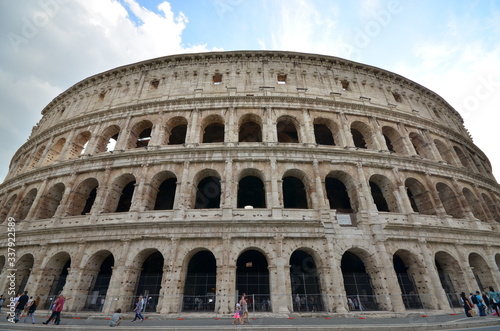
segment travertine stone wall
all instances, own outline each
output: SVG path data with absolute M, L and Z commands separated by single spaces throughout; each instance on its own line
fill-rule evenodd
M 298 294 L 318 299 L 317 310 L 329 313 L 348 313 L 348 297 L 361 297 L 372 310 L 407 312 L 412 309 L 451 310 L 456 292 L 477 290 L 489 286 L 500 288 L 500 188 L 491 172 L 491 165 L 482 151 L 475 146 L 458 113 L 440 96 L 411 80 L 379 68 L 334 57 L 299 53 L 267 51 L 239 51 L 168 56 L 123 66 L 88 78 L 67 89 L 42 110 L 42 117 L 25 144 L 14 154 L 6 180 L 0 186 L 0 223 L 12 216 L 16 221 L 16 290 L 26 289 L 46 300 L 61 290 L 72 299 L 67 303 L 70 310 L 90 309 L 91 295 L 105 268 L 110 266 L 109 283 L 99 290 L 107 295 L 103 310 L 108 313 L 119 307 L 126 310 L 142 291 L 140 280 L 154 265 L 160 270 L 152 309 L 165 315 L 188 311 L 190 278 L 201 256 L 211 256 L 215 262 L 209 269 L 216 281 L 206 291 L 215 297 L 215 304 L 205 308 L 218 314 L 231 314 L 241 282 L 241 257 L 248 252 L 261 261 L 260 275 L 268 275 L 268 283 L 252 294 L 270 297 L 272 313 L 285 315 L 295 310 L 293 298 Z M 0 249 L 0 289 L 7 289 L 8 253 L 6 243 Z M 368 276 L 369 283 L 355 290 L 346 279 L 351 272 Z M 306 290 L 296 288 L 298 270 L 315 284 Z M 301 264 L 294 263 L 296 254 L 302 256 Z

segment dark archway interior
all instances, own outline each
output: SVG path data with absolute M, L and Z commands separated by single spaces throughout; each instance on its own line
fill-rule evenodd
M 240 126 L 238 142 L 262 142 L 262 134 L 260 125 L 254 122 L 245 122 Z
M 330 209 L 335 209 L 339 212 L 348 213 L 352 213 L 353 211 L 351 207 L 350 200 L 348 195 L 347 190 L 343 182 L 335 178 L 327 177 L 325 180 L 325 184 L 327 195 L 330 205 Z
M 136 296 L 143 295 L 146 301 L 146 310 L 155 311 L 158 301 L 161 288 L 161 282 L 163 274 L 164 259 L 162 254 L 159 251 L 151 254 L 143 261 L 141 273 L 137 287 Z M 132 302 L 136 301 L 135 297 Z
M 187 131 L 187 125 L 185 124 L 182 124 L 175 126 L 171 131 L 168 143 L 168 145 L 173 145 L 184 144 L 185 142 L 186 135 Z
M 295 177 L 288 176 L 288 177 L 283 178 L 283 198 L 284 208 L 307 209 L 308 207 L 307 198 L 304 183 L 303 185 L 302 181 Z
M 365 139 L 361 132 L 356 129 L 352 128 L 354 129 L 351 129 L 351 133 L 353 138 L 354 146 L 358 148 L 361 148 L 366 149 L 367 147 Z
M 128 212 L 130 209 L 135 188 L 136 181 L 133 181 L 129 183 L 123 188 L 116 210 L 116 212 Z
M 243 208 L 248 205 L 257 208 L 266 208 L 265 199 L 265 195 L 264 184 L 260 178 L 253 176 L 248 176 L 241 179 L 239 183 L 238 190 L 237 208 Z
M 208 125 L 205 129 L 203 136 L 203 143 L 213 143 L 224 142 L 224 125 L 220 123 L 213 123 Z
M 176 178 L 169 178 L 161 183 L 159 186 L 154 209 L 157 210 L 172 210 L 174 202 L 175 197 L 176 185 Z
M 81 215 L 86 215 L 84 214 L 90 213 L 92 207 L 95 201 L 97 193 L 97 187 L 96 187 L 92 189 L 87 199 L 84 207 L 81 213 Z
M 268 262 L 263 254 L 255 250 L 248 250 L 240 255 L 237 261 L 237 267 L 236 274 L 237 278 L 236 285 L 236 289 L 239 295 L 245 293 L 248 295 L 253 295 L 258 302 L 270 297 L 269 279 Z
M 214 256 L 210 251 L 205 250 L 197 253 L 192 257 L 188 265 L 184 290 L 183 301 L 183 311 L 214 311 L 215 307 L 216 283 L 216 272 L 217 268 L 216 264 L 216 260 Z
M 221 188 L 220 179 L 216 177 L 210 176 L 205 178 L 199 182 L 196 196 L 195 209 L 199 209 L 220 208 Z
M 314 124 L 314 131 L 316 143 L 320 145 L 329 145 L 334 146 L 335 142 L 332 133 L 330 129 L 327 125 L 323 124 Z
M 371 181 L 369 183 L 373 199 L 378 211 L 385 212 L 389 212 L 389 210 L 387 202 L 384 196 L 382 191 L 379 186 Z

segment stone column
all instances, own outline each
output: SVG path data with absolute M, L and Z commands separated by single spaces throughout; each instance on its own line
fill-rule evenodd
M 354 148 L 355 147 L 353 139 L 350 128 L 347 123 L 348 122 L 347 118 L 345 114 L 341 112 L 339 115 L 340 124 L 339 133 L 343 139 L 344 141 L 344 146 L 346 147 L 350 147 Z
M 302 127 L 301 134 L 302 139 L 301 143 L 311 144 L 315 144 L 316 140 L 315 142 L 314 130 L 310 130 L 313 128 L 313 124 L 311 122 L 311 117 L 308 109 L 302 109 L 303 119 L 303 124 L 300 126 Z
M 231 248 L 231 239 L 227 234 L 223 234 L 223 243 L 221 252 L 222 256 L 220 263 L 217 267 L 216 290 L 217 288 L 216 298 L 215 312 L 220 315 L 229 314 L 233 312 L 236 303 L 235 300 L 235 290 L 236 286 L 235 282 L 236 278 L 236 265 L 230 262 Z
M 455 178 L 453 178 L 452 183 L 457 195 L 459 201 L 464 211 L 465 215 L 465 217 L 471 220 L 476 220 L 476 218 L 473 214 L 464 195 L 458 182 Z
M 164 297 L 160 312 L 161 314 L 178 313 L 182 310 L 183 292 L 185 281 L 186 270 L 183 270 L 183 257 L 179 257 L 178 254 L 180 242 L 178 238 L 171 238 L 171 253 L 172 259 L 169 260 L 169 264 L 164 267 L 163 279 L 169 280 L 168 281 L 166 288 L 162 290 Z M 182 279 L 183 275 L 185 279 Z
M 334 245 L 334 238 L 328 238 L 327 241 L 328 256 L 325 260 L 329 264 L 326 264 L 321 273 L 322 277 L 322 282 L 324 285 L 324 289 L 322 290 L 323 300 L 327 312 L 346 313 L 348 312 L 347 305 L 347 300 L 341 266 L 341 257 L 336 253 Z
M 420 250 L 423 257 L 427 272 L 427 277 L 424 272 L 424 277 L 426 281 L 429 292 L 430 297 L 435 305 L 434 309 L 440 309 L 442 310 L 450 308 L 450 306 L 444 290 L 442 286 L 432 253 L 425 240 L 419 240 L 419 246 Z
M 427 172 L 425 175 L 425 179 L 433 200 L 436 211 L 437 216 L 443 217 L 447 216 L 447 214 L 437 192 L 436 188 L 431 179 L 429 174 Z
M 379 151 L 383 151 L 388 152 L 387 143 L 386 145 L 385 139 L 383 136 L 381 128 L 379 124 L 376 119 L 372 116 L 373 117 L 369 117 L 369 119 L 371 123 L 374 130 L 372 133 L 372 137 L 377 150 Z
M 38 206 L 40 201 L 40 199 L 42 199 L 44 193 L 47 185 L 47 179 L 43 179 L 42 183 L 37 192 L 37 194 L 30 209 L 26 218 L 26 220 L 31 220 L 35 217 L 38 210 Z
M 406 188 L 403 183 L 400 176 L 398 168 L 392 168 L 392 171 L 398 188 L 399 194 L 395 194 L 396 198 L 398 201 L 398 203 L 401 207 L 401 212 L 406 214 L 413 213 L 414 213 L 412 206 L 407 193 Z
M 417 155 L 417 153 L 414 146 L 411 141 L 409 137 L 409 133 L 406 129 L 405 125 L 401 123 L 398 123 L 399 130 L 403 132 L 402 138 L 402 142 L 405 147 L 406 151 L 408 155 Z

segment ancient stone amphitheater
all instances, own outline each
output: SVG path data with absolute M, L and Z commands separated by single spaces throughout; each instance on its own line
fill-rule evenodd
M 0 187 L 0 221 L 5 228 L 15 219 L 16 249 L 8 252 L 7 229 L 2 234 L 0 288 L 5 295 L 12 286 L 41 298 L 45 308 L 59 291 L 68 296 L 67 311 L 128 309 L 143 294 L 147 312 L 170 314 L 189 312 L 232 313 L 237 296 L 247 292 L 250 310 L 284 314 L 292 312 L 345 313 L 355 310 L 405 313 L 414 310 L 450 311 L 460 309 L 457 293 L 500 287 L 500 190 L 485 154 L 475 146 L 458 113 L 436 93 L 402 76 L 375 67 L 330 56 L 276 51 L 237 51 L 168 56 L 119 67 L 82 80 L 58 96 L 45 107 L 27 142 L 14 154 L 7 177 Z M 5 277 L 15 268 L 15 280 Z

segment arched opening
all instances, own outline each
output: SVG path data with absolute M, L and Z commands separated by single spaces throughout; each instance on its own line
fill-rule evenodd
M 85 306 L 87 310 L 98 311 L 102 311 L 112 274 L 112 270 L 115 262 L 114 258 L 112 254 L 106 251 L 97 255 L 107 254 L 107 257 L 101 256 L 96 256 L 96 260 L 101 260 L 102 262 L 97 270 L 92 270 L 94 266 L 88 266 L 90 270 L 89 276 L 91 280 L 89 285 L 89 293 L 87 297 L 87 301 Z
M 237 261 L 236 278 L 236 298 L 239 298 L 243 293 L 247 294 L 249 309 L 254 309 L 257 311 L 272 311 L 272 308 L 270 304 L 270 293 L 269 278 L 268 263 L 266 257 L 260 252 L 256 250 L 247 250 L 240 255 Z
M 255 176 L 246 176 L 239 181 L 238 188 L 237 204 L 237 208 L 243 208 L 246 206 L 251 206 L 254 208 L 266 208 L 265 197 L 265 193 L 264 184 L 261 179 Z
M 488 265 L 488 264 L 482 256 L 476 253 L 471 253 L 469 256 L 469 263 L 478 286 L 477 289 L 481 291 L 486 288 L 492 284 L 496 284 L 492 273 Z
M 291 118 L 282 118 L 277 122 L 276 129 L 277 127 L 277 132 L 278 142 L 283 143 L 298 143 L 299 139 L 297 130 L 296 126 L 294 122 Z
M 330 177 L 326 177 L 325 182 L 325 186 L 330 206 L 330 209 L 335 209 L 341 213 L 352 213 L 353 211 L 347 189 L 343 182 L 336 178 Z
M 382 175 L 372 175 L 369 180 L 369 184 L 374 202 L 376 206 L 378 211 L 385 212 L 399 212 L 399 207 L 397 203 L 396 199 L 394 195 L 394 188 L 392 184 L 388 178 Z
M 328 126 L 326 124 L 320 123 L 316 124 L 315 122 L 314 126 L 314 130 L 315 140 L 317 144 L 321 145 L 325 145 L 336 146 L 335 141 L 332 132 Z
M 408 272 L 409 267 L 405 263 L 399 255 L 395 254 L 393 257 L 393 265 L 399 285 L 401 290 L 402 296 L 403 301 L 406 309 L 419 309 L 423 307 L 418 291 L 411 273 Z
M 198 183 L 197 188 L 195 205 L 194 209 L 209 209 L 220 208 L 221 188 L 220 179 L 214 176 L 208 176 L 203 179 Z
M 384 126 L 382 129 L 382 133 L 384 137 L 386 144 L 387 147 L 390 152 L 402 154 L 405 153 L 405 150 L 401 135 L 399 133 L 397 130 L 389 126 Z
M 427 144 L 424 139 L 420 134 L 413 132 L 409 134 L 409 136 L 413 146 L 417 154 L 423 158 L 432 159 L 431 153 L 430 152 L 430 148 Z
M 240 125 L 238 141 L 241 142 L 262 142 L 262 133 L 261 126 L 257 123 L 253 121 L 247 121 Z
M 462 307 L 460 301 L 459 292 L 463 289 L 467 288 L 464 280 L 464 276 L 462 271 L 459 266 L 459 262 L 449 254 L 445 252 L 438 252 L 435 256 L 435 263 L 442 287 L 444 290 L 448 300 L 450 307 Z
M 431 193 L 417 180 L 413 178 L 408 178 L 405 182 L 406 189 L 408 197 L 410 201 L 413 211 L 419 213 L 427 215 L 436 215 Z
M 148 127 L 148 128 L 143 129 L 139 134 L 136 141 L 136 145 L 135 148 L 139 148 L 146 147 L 148 146 L 151 139 L 152 129 L 152 127 Z
M 68 158 L 72 159 L 84 154 L 86 150 L 87 145 L 91 137 L 91 135 L 90 131 L 87 131 L 80 133 L 74 140 L 68 153 Z
M 299 179 L 295 177 L 291 176 L 287 176 L 283 178 L 282 186 L 283 192 L 283 200 L 284 208 L 305 209 L 309 209 L 308 204 L 305 186 L 303 182 Z
M 43 163 L 43 166 L 51 164 L 57 160 L 58 159 L 66 141 L 66 139 L 64 138 L 60 138 L 56 143 L 52 145 L 46 155 L 45 159 Z
M 211 123 L 206 126 L 203 133 L 203 138 L 202 142 L 205 143 L 217 143 L 224 142 L 224 124 L 222 123 Z
M 364 137 L 361 132 L 356 129 L 352 128 L 351 127 L 351 132 L 354 144 L 355 147 L 365 149 L 367 148 L 367 145 Z
M 115 212 L 128 212 L 130 209 L 135 188 L 136 183 L 137 182 L 133 181 L 125 185 L 120 196 L 117 207 Z
M 37 151 L 34 155 L 30 163 L 29 162 L 28 170 L 30 170 L 34 168 L 38 165 L 43 154 L 45 150 L 46 146 L 40 146 Z
M 498 208 L 491 198 L 486 194 L 485 193 L 481 193 L 483 194 L 481 195 L 491 215 L 495 221 L 500 223 L 500 212 Z
M 290 256 L 290 272 L 291 288 L 293 303 L 293 310 L 296 312 L 310 312 L 323 311 L 323 303 L 320 285 L 319 275 L 316 266 L 316 264 L 312 256 L 303 250 L 297 250 Z
M 183 311 L 215 311 L 216 280 L 216 272 L 217 268 L 216 264 L 216 260 L 212 252 L 207 250 L 203 250 L 194 255 L 189 262 L 187 271 L 183 297 Z
M 163 275 L 164 257 L 160 252 L 154 252 L 145 259 L 142 265 L 141 272 L 137 285 L 136 296 L 143 296 L 144 300 L 144 311 L 155 312 L 159 300 L 159 296 L 161 288 L 161 283 Z M 132 300 L 132 308 L 135 301 L 137 300 Z
M 32 207 L 32 206 L 37 194 L 37 189 L 33 187 L 26 195 L 22 200 L 19 207 L 18 211 L 16 213 L 16 221 L 20 221 L 24 220 L 27 216 Z
M 370 276 L 366 271 L 363 261 L 354 253 L 348 251 L 343 254 L 341 261 L 341 268 L 344 281 L 344 286 L 347 297 L 350 310 L 378 310 L 378 306 L 373 292 Z
M 482 209 L 481 203 L 475 196 L 470 189 L 466 188 L 463 188 L 462 192 L 466 200 L 473 215 L 478 219 L 484 221 L 486 221 L 487 218 Z
M 37 218 L 42 219 L 46 219 L 50 218 L 54 216 L 59 206 L 63 196 L 65 189 L 65 185 L 61 183 L 58 183 L 51 188 L 48 193 L 41 198 L 38 207 L 38 213 Z
M 168 178 L 161 183 L 158 190 L 155 203 L 154 210 L 172 210 L 174 205 L 175 195 L 177 182 L 176 178 Z
M 370 188 L 372 197 L 376 206 L 378 211 L 385 212 L 390 212 L 387 202 L 381 189 L 377 184 L 371 181 L 369 181 Z
M 47 265 L 45 269 L 47 271 L 44 278 L 46 283 L 44 285 L 48 286 L 48 290 L 46 302 L 44 304 L 43 309 L 49 309 L 53 301 L 63 290 L 66 283 L 67 278 L 68 274 L 68 270 L 71 266 L 71 259 L 68 253 L 62 252 L 52 257 Z M 45 293 L 37 293 L 37 295 L 40 294 L 40 297 L 44 297 Z
M 0 222 L 4 222 L 10 214 L 12 207 L 14 203 L 17 198 L 17 194 L 15 194 L 11 196 L 10 197 L 6 202 L 1 209 L 0 220 Z
M 31 274 L 31 271 L 34 265 L 34 258 L 32 254 L 25 254 L 18 260 L 15 266 L 16 271 L 15 273 L 16 277 L 14 279 L 16 286 L 16 294 L 24 291 L 27 283 Z M 9 283 L 13 282 L 11 278 Z
M 187 120 L 183 117 L 173 117 L 167 124 L 167 132 L 169 132 L 167 140 L 167 145 L 177 145 L 184 144 L 186 140 L 187 128 L 187 124 L 188 124 Z
M 465 215 L 464 211 L 457 196 L 449 186 L 443 183 L 436 183 L 436 190 L 438 191 L 438 195 L 445 210 L 447 214 L 453 217 L 460 218 L 464 217 Z
M 89 214 L 91 210 L 97 196 L 98 182 L 95 178 L 88 178 L 83 181 L 76 189 L 72 196 L 71 201 L 68 208 L 68 213 L 70 216 L 83 215 Z
M 372 131 L 369 125 L 360 121 L 354 121 L 351 125 L 351 132 L 354 144 L 354 146 L 358 148 L 368 149 L 376 149 L 376 146 L 374 142 L 373 135 Z
M 443 161 L 444 160 L 446 162 L 451 165 L 454 164 L 454 160 L 451 151 L 441 140 L 435 139 L 434 142 L 439 153 Z
M 473 171 L 473 169 L 470 164 L 469 160 L 465 153 L 459 147 L 455 146 L 453 146 L 453 148 L 459 159 L 462 165 L 463 166 L 468 169 L 472 171 Z
M 107 127 L 102 133 L 98 139 L 95 150 L 95 153 L 110 152 L 114 150 L 117 142 L 120 131 L 120 127 L 113 125 L 114 126 Z

